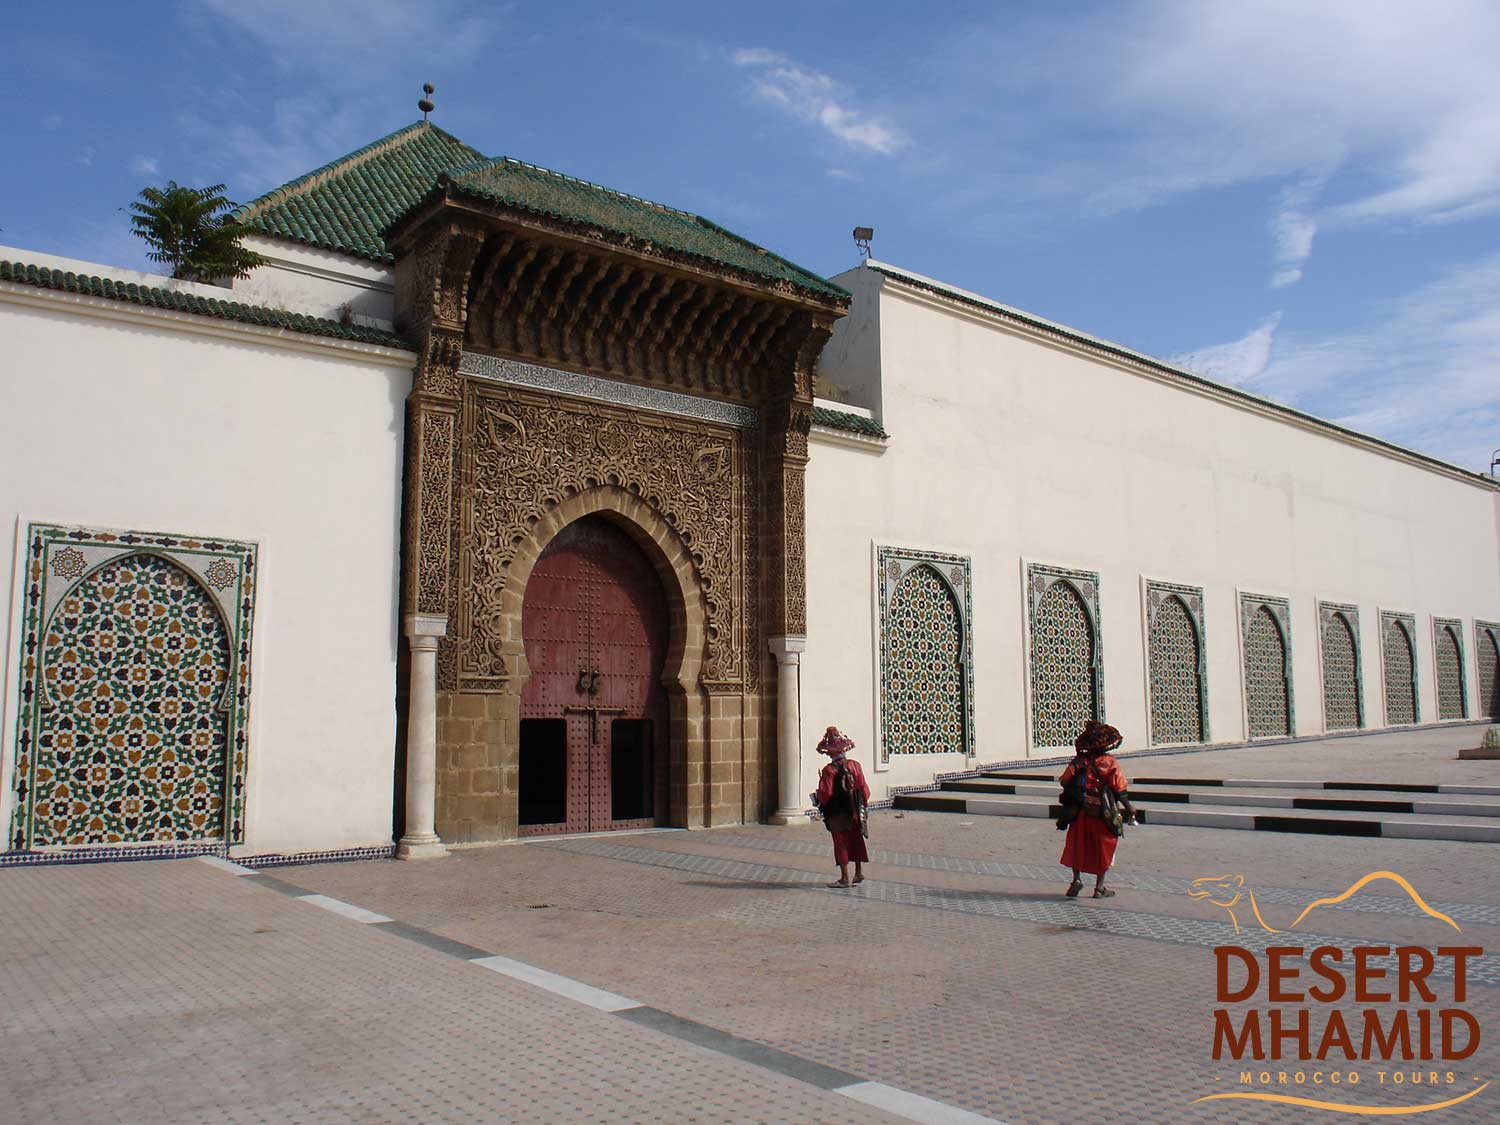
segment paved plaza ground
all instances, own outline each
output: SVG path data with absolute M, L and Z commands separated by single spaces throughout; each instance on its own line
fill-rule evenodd
M 871 817 L 871 880 L 852 891 L 831 890 L 828 836 L 818 825 L 621 834 L 465 850 L 433 863 L 358 862 L 236 873 L 217 863 L 191 860 L 0 869 L 6 909 L 0 915 L 0 1121 L 702 1121 L 890 1121 L 1119 1122 L 1336 1120 L 1329 1111 L 1203 1096 L 1251 1090 L 1390 1107 L 1451 1100 L 1500 1075 L 1500 957 L 1470 961 L 1466 1004 L 1485 1033 L 1477 1053 L 1460 1063 L 1323 1063 L 1300 1069 L 1360 1073 L 1359 1086 L 1278 1085 L 1275 1073 L 1297 1065 L 1213 1062 L 1214 945 L 1398 944 L 1492 946 L 1500 939 L 1500 845 L 1141 827 L 1122 841 L 1111 900 L 1064 899 L 1059 834 L 1048 821 L 880 811 Z M 1472 728 L 1126 761 L 1127 772 L 1325 778 L 1356 768 L 1383 779 L 1500 785 L 1500 762 L 1451 762 L 1456 747 L 1478 739 Z M 1194 876 L 1243 874 L 1270 926 L 1285 928 L 1307 903 L 1380 868 L 1397 872 L 1463 932 L 1426 915 L 1387 882 L 1313 913 L 1291 934 L 1267 935 L 1242 908 L 1238 936 L 1223 909 L 1187 895 Z M 1480 1121 L 1500 1119 L 1500 1086 L 1422 1120 Z M 1245 1068 L 1270 1071 L 1270 1085 L 1238 1084 Z M 1430 980 L 1441 1000 L 1454 989 L 1441 964 Z

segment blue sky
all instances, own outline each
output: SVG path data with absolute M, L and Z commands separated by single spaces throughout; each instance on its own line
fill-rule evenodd
M 1500 438 L 1500 7 L 1489 0 L 1074 3 L 796 3 L 487 4 L 455 0 L 202 0 L 142 7 L 112 3 L 11 6 L 3 34 L 11 78 L 3 116 L 9 157 L 0 173 L 0 243 L 144 268 L 123 209 L 147 182 L 223 183 L 242 201 L 414 120 L 421 82 L 437 85 L 435 122 L 487 154 L 510 155 L 706 215 L 826 275 L 854 265 L 853 225 L 874 226 L 876 256 L 1482 472 Z

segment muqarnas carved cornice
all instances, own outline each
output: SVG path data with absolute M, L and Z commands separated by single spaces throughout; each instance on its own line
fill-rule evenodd
M 461 317 L 464 350 L 496 354 L 739 401 L 786 394 L 810 398 L 812 366 L 834 320 L 847 310 L 845 299 L 823 298 L 654 252 L 650 247 L 616 245 L 599 232 L 507 213 L 505 209 L 437 199 L 425 219 L 412 218 L 391 234 L 401 255 L 398 283 L 397 320 L 415 332 L 422 323 L 446 326 Z M 454 232 L 469 244 L 457 251 Z

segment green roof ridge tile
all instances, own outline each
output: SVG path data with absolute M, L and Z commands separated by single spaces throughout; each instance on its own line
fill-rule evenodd
M 848 291 L 699 215 L 510 157 L 502 156 L 447 170 L 440 178 L 457 191 L 554 218 L 601 227 L 626 236 L 659 243 L 669 249 L 766 279 L 787 281 L 804 290 L 843 301 L 849 299 Z M 561 199 L 539 200 L 510 184 L 486 183 L 486 173 L 514 173 L 516 178 L 551 183 L 571 194 L 591 194 L 622 209 L 625 213 L 646 211 L 667 221 L 659 227 L 628 221 L 624 214 L 608 214 L 582 206 L 569 209 Z
M 566 222 L 594 226 L 759 279 L 786 283 L 826 301 L 847 302 L 849 294 L 841 287 L 699 215 L 507 156 L 490 158 L 426 121 L 414 123 L 328 163 L 236 209 L 231 216 L 253 232 L 384 263 L 394 261 L 384 233 L 442 187 Z
M 812 414 L 812 420 L 814 424 L 883 439 L 889 436 L 878 421 L 855 413 L 836 410 L 831 408 L 814 406 Z
M 482 154 L 445 131 L 425 121 L 416 122 L 326 164 L 236 209 L 231 216 L 252 231 L 384 263 L 394 260 L 381 234 L 383 228 L 428 193 L 439 173 L 461 155 L 482 160 Z
M 81 274 L 20 262 L 0 260 L 0 281 L 27 285 L 260 326 L 280 328 L 306 334 L 373 344 L 411 351 L 411 343 L 395 333 L 359 325 L 346 325 L 330 319 L 238 302 L 221 300 L 162 287 L 145 286 L 112 278 Z

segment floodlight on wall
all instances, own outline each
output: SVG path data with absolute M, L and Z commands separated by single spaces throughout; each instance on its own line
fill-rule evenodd
M 857 247 L 867 259 L 872 257 L 870 243 L 874 235 L 873 227 L 858 226 L 853 229 L 853 238 Z
M 1492 454 L 1492 459 L 1490 467 L 1490 474 L 1493 479 L 1500 479 L 1500 474 L 1497 474 L 1497 468 L 1500 468 L 1500 449 L 1496 449 Z

